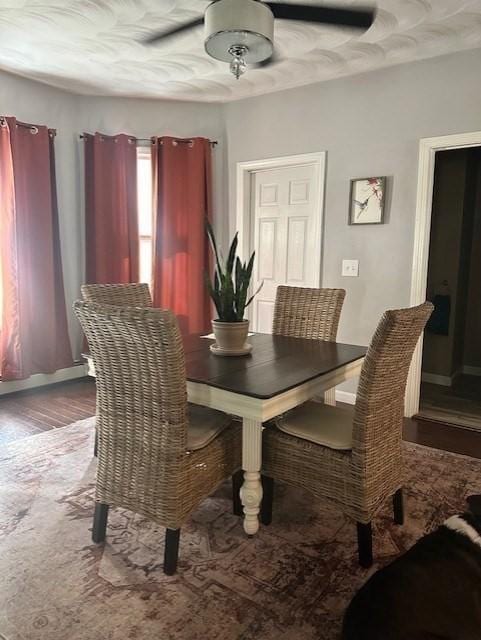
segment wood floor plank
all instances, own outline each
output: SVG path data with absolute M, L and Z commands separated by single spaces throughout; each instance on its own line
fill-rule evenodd
M 431 421 L 425 421 L 420 418 L 415 419 L 406 419 L 404 426 L 404 439 L 408 441 L 427 446 L 477 458 L 481 458 L 481 432 L 453 425 L 449 425 Z
M 59 428 L 89 417 L 95 414 L 96 393 L 94 381 L 90 378 L 0 397 L 0 446 L 4 444 L 52 429 Z M 406 419 L 404 427 L 404 440 L 481 459 L 481 432 L 461 428 L 454 426 L 418 419 Z
M 84 380 L 74 381 L 58 385 L 25 391 L 0 397 L 0 445 L 53 429 L 61 428 L 79 420 L 87 418 L 95 414 L 96 393 L 94 380 L 87 378 Z

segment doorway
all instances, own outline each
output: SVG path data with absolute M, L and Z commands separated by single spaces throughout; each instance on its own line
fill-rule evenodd
M 437 153 L 444 150 L 468 148 L 481 146 L 481 131 L 475 131 L 421 139 L 419 145 L 418 184 L 417 193 L 414 238 L 414 246 L 412 263 L 410 304 L 414 306 L 422 303 L 426 298 L 428 264 L 434 179 L 435 158 Z M 421 379 L 423 336 L 421 336 L 414 352 L 406 391 L 405 416 L 411 417 L 417 414 L 419 410 Z
M 433 302 L 435 308 L 426 328 L 423 345 L 419 417 L 440 422 L 481 430 L 481 336 L 479 329 L 481 322 L 481 148 L 474 147 L 437 152 L 435 159 L 426 297 Z
M 253 331 L 271 333 L 275 297 L 278 284 L 286 284 L 294 286 L 320 287 L 321 276 L 322 220 L 324 197 L 325 153 L 313 153 L 238 164 L 237 173 L 238 196 L 237 203 L 237 227 L 240 237 L 239 245 L 244 259 L 255 250 L 256 256 L 253 279 L 253 291 L 263 282 L 262 290 L 256 297 L 249 313 Z

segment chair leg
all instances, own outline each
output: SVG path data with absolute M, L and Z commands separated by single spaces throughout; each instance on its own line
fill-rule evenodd
M 261 506 L 260 520 L 262 524 L 267 526 L 271 524 L 272 520 L 273 499 L 274 489 L 274 481 L 272 478 L 262 475 L 261 479 L 262 481 L 263 492 L 263 496 Z
M 175 574 L 177 567 L 179 547 L 180 529 L 166 529 L 165 540 L 164 565 L 164 573 L 170 576 Z
M 371 567 L 373 562 L 372 545 L 372 528 L 371 523 L 364 524 L 358 522 L 357 525 L 358 551 L 359 563 L 363 568 L 367 568 Z
M 403 492 L 402 487 L 396 491 L 393 497 L 393 503 L 394 523 L 398 525 L 404 525 L 404 509 Z
M 243 516 L 243 507 L 240 496 L 240 490 L 242 486 L 244 478 L 244 474 L 243 470 L 239 470 L 232 475 L 232 491 L 233 513 L 235 515 L 241 517 Z
M 93 526 L 92 539 L 94 543 L 101 543 L 105 541 L 108 515 L 109 505 L 100 502 L 96 502 L 95 506 Z
M 94 451 L 94 457 L 98 457 L 98 432 L 96 428 L 95 430 L 95 434 Z

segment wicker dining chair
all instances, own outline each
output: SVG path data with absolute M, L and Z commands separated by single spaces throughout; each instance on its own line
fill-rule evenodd
M 81 286 L 81 291 L 83 299 L 88 302 L 127 307 L 152 307 L 153 303 L 148 284 L 144 283 L 116 283 L 114 284 L 85 284 Z M 94 449 L 94 456 L 97 457 L 98 449 L 98 440 L 96 431 Z
M 331 341 L 336 340 L 340 317 L 346 293 L 344 289 L 316 288 L 310 288 L 280 285 L 277 289 L 274 311 L 272 334 L 298 338 Z M 263 492 L 266 497 L 266 502 L 272 501 L 274 492 L 274 479 L 262 475 Z M 261 523 L 268 525 L 271 520 L 270 511 L 261 510 Z M 327 392 L 323 396 L 327 402 Z
M 345 289 L 312 288 L 296 287 L 281 285 L 277 289 L 274 311 L 272 334 L 300 338 L 332 341 L 336 340 L 340 316 L 345 296 Z
M 82 296 L 85 301 L 95 303 L 129 307 L 152 307 L 153 303 L 148 284 L 144 283 L 129 283 L 125 284 L 85 284 L 81 286 L 81 290 Z
M 175 316 L 168 310 L 129 308 L 76 301 L 74 310 L 86 335 L 94 362 L 97 382 L 97 424 L 99 439 L 93 541 L 99 543 L 105 540 L 109 505 L 131 510 L 166 527 L 164 572 L 170 576 L 176 571 L 180 530 L 198 504 L 221 483 L 241 468 L 241 424 L 222 412 L 187 404 L 186 375 L 183 344 Z
M 263 431 L 263 475 L 306 489 L 320 499 L 329 499 L 357 523 L 359 560 L 361 566 L 368 567 L 372 564 L 372 536 L 371 521 L 387 498 L 393 497 L 394 519 L 397 524 L 403 524 L 402 486 L 403 482 L 401 448 L 405 390 L 409 368 L 414 349 L 434 306 L 427 302 L 417 307 L 387 311 L 383 316 L 374 335 L 364 361 L 360 377 L 355 407 L 341 408 L 309 402 L 279 418 Z M 262 505 L 263 521 L 270 521 L 273 498 L 268 494 Z

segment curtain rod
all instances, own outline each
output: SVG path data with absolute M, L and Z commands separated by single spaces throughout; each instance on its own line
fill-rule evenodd
M 29 129 L 31 133 L 35 135 L 39 132 L 39 126 L 27 123 L 22 122 L 17 120 L 15 125 L 17 126 Z M 0 116 L 0 126 L 6 126 L 7 122 L 7 118 L 4 116 Z M 54 137 L 57 133 L 56 129 L 47 128 L 49 136 Z
M 145 143 L 143 142 L 153 143 L 153 138 L 137 138 L 134 136 L 127 136 L 134 139 L 139 143 Z M 190 139 L 180 139 L 174 138 L 176 142 L 183 143 L 189 143 L 193 141 Z M 209 141 L 212 147 L 213 147 L 217 146 L 218 142 L 219 141 L 215 140 L 213 141 Z M 79 136 L 80 139 L 85 139 L 87 135 L 81 134 Z M 114 136 L 104 136 L 107 137 L 116 137 Z

